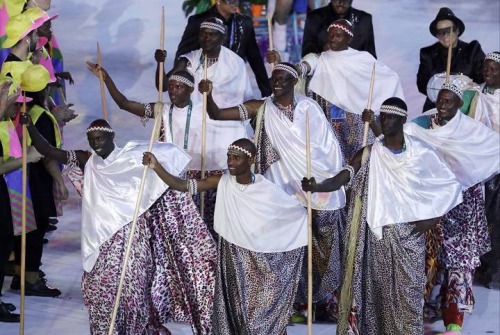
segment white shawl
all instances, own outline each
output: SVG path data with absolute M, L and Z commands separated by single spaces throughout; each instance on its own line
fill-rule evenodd
M 122 149 L 115 147 L 114 151 L 104 160 L 94 153 L 89 159 L 85 166 L 84 175 L 84 192 L 82 200 L 82 233 L 81 242 L 83 265 L 84 271 L 91 271 L 99 255 L 99 247 L 116 233 L 121 228 L 132 221 L 134 213 L 144 168 L 142 161 L 143 153 L 148 149 L 148 143 L 143 141 L 130 141 Z M 182 150 L 176 146 L 169 143 L 154 143 L 153 152 L 161 163 L 172 175 L 178 175 L 184 171 L 191 158 Z M 153 170 L 147 169 L 144 191 L 140 206 L 139 215 L 141 215 L 169 188 L 157 175 Z
M 463 188 L 468 188 L 486 179 L 500 171 L 500 135 L 479 122 L 457 111 L 456 115 L 445 125 L 434 129 L 425 129 L 412 122 L 406 124 L 404 128 L 405 133 L 412 135 L 421 139 L 435 149 L 440 157 L 448 164 L 457 177 Z M 433 112 L 438 112 L 434 108 Z
M 348 50 L 340 51 L 328 51 L 322 52 L 315 63 L 313 57 L 308 57 L 306 61 L 310 64 L 313 74 L 308 88 L 331 103 L 348 112 L 361 115 L 367 104 L 373 65 L 376 64 L 372 103 L 372 111 L 378 112 L 383 101 L 391 97 L 398 97 L 404 100 L 403 90 L 400 82 L 398 74 L 382 63 L 376 60 L 369 52 L 359 51 L 349 48 Z
M 423 141 L 409 135 L 405 135 L 406 150 L 399 154 L 394 154 L 382 144 L 381 139 L 376 139 L 372 147 L 370 161 L 368 189 L 367 222 L 372 231 L 378 238 L 382 238 L 382 227 L 386 225 L 428 219 L 441 216 L 457 205 L 462 202 L 462 187 L 448 166 L 438 155 L 434 149 Z
M 294 195 L 303 206 L 307 206 L 306 194 L 301 187 L 301 179 L 307 175 L 306 160 L 306 113 L 309 117 L 311 164 L 311 174 L 319 182 L 336 175 L 342 169 L 342 156 L 338 142 L 323 112 L 317 103 L 312 99 L 296 94 L 297 103 L 294 113 L 293 123 L 273 104 L 271 98 L 266 99 L 264 114 L 265 130 L 274 149 L 278 152 L 280 159 L 271 165 L 265 173 L 265 177 L 272 181 L 290 195 Z M 312 194 L 312 208 L 319 210 L 333 210 L 341 208 L 345 205 L 345 193 L 343 187 L 339 190 L 334 192 Z
M 214 216 L 214 227 L 216 232 L 226 240 L 241 247 L 252 251 L 268 253 L 289 251 L 307 245 L 307 214 L 305 209 L 292 197 L 287 194 L 274 184 L 259 174 L 255 174 L 255 182 L 241 191 L 235 177 L 225 174 L 220 179 L 217 190 L 217 198 Z

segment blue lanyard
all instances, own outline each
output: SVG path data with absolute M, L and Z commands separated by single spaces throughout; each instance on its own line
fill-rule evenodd
M 183 146 L 184 150 L 187 150 L 188 146 L 189 130 L 190 126 L 190 122 L 192 111 L 192 104 L 191 100 L 189 100 L 189 104 L 187 116 L 186 121 L 184 137 L 184 142 Z M 174 104 L 171 104 L 169 111 L 169 125 L 171 136 L 171 140 L 173 144 L 174 142 L 173 135 L 172 120 L 173 108 Z

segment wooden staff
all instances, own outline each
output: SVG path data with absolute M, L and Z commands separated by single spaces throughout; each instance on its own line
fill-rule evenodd
M 273 42 L 272 25 L 272 18 L 274 13 L 270 12 L 269 12 L 267 16 L 268 30 L 269 47 L 268 50 L 270 51 L 274 50 Z M 271 63 L 271 69 L 275 68 L 274 67 L 274 63 Z
M 313 284 L 312 261 L 312 252 L 313 254 L 312 245 L 313 241 L 312 240 L 312 196 L 310 190 L 307 193 L 307 207 L 308 221 L 307 220 L 308 229 L 308 279 L 307 316 L 307 331 L 308 335 L 312 335 L 312 321 L 313 317 L 312 312 L 313 299 L 312 298 Z M 311 165 L 310 142 L 309 114 L 306 110 L 306 160 L 307 178 L 310 179 L 311 177 Z
M 105 86 L 102 71 L 98 71 L 98 75 L 100 83 L 101 104 L 102 111 L 103 115 L 103 119 L 106 120 L 108 119 L 107 112 L 106 102 L 105 91 Z M 102 69 L 102 62 L 100 48 L 98 41 L 97 43 L 97 63 L 100 69 L 101 67 Z
M 453 34 L 453 27 L 451 27 L 450 33 L 449 37 L 450 36 L 449 40 L 450 40 L 448 48 L 447 62 L 446 73 L 446 83 L 449 83 L 450 79 L 451 63 L 452 56 L 453 40 L 452 42 Z
M 124 282 L 127 267 L 132 244 L 135 233 L 136 225 L 138 219 L 141 201 L 143 194 L 145 182 L 148 167 L 146 164 L 143 169 L 140 187 L 136 203 L 133 219 L 131 225 L 129 238 L 128 238 L 126 250 L 119 283 L 115 299 L 114 307 L 112 313 L 108 335 L 113 335 L 113 332 L 119 307 L 119 304 Z M 152 152 L 154 141 L 161 125 L 162 115 L 155 115 L 155 121 L 148 147 L 148 151 Z M 159 99 L 162 103 L 163 81 L 163 71 L 159 71 Z M 164 49 L 164 21 L 163 6 L 162 8 L 161 40 L 161 48 Z
M 205 179 L 205 166 L 206 144 L 206 125 L 207 103 L 207 92 L 203 92 L 203 103 L 202 126 L 202 135 L 201 158 L 201 179 Z M 200 192 L 200 213 L 202 218 L 204 218 L 205 200 L 205 192 Z M 204 80 L 207 81 L 208 58 L 205 53 L 204 62 Z
M 21 258 L 20 281 L 20 315 L 19 334 L 24 335 L 25 309 L 25 290 L 26 272 L 25 268 L 26 264 L 26 231 L 27 209 L 27 139 L 28 133 L 26 124 L 22 124 L 22 129 L 22 213 L 21 211 L 22 218 L 21 249 Z M 26 114 L 26 97 L 24 91 L 23 94 L 22 114 Z
M 371 109 L 373 93 L 374 82 L 375 78 L 375 68 L 376 64 L 374 62 L 371 77 L 369 92 L 369 95 L 367 105 L 367 109 Z M 364 125 L 363 138 L 362 147 L 364 147 L 367 145 L 367 141 L 369 126 L 369 122 L 365 122 Z
M 163 86 L 164 74 L 163 76 L 164 70 L 164 62 L 160 62 L 159 65 L 159 74 L 158 78 L 159 86 L 158 95 L 158 99 L 161 103 L 162 100 L 163 94 Z M 164 51 L 164 46 L 165 36 L 164 38 L 165 30 L 164 7 L 162 7 L 161 29 L 160 44 L 160 49 Z

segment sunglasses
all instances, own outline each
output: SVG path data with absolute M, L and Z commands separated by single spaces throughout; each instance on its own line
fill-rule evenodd
M 239 4 L 239 0 L 223 0 L 220 2 L 230 5 L 237 5 Z
M 436 29 L 436 35 L 440 37 L 442 37 L 450 34 L 451 31 L 456 32 L 458 31 L 458 28 L 454 26 L 450 26 L 452 27 L 440 28 L 442 29 Z

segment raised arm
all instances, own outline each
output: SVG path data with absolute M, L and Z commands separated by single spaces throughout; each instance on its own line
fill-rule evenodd
M 320 183 L 316 183 L 315 177 L 308 179 L 304 177 L 302 181 L 302 188 L 305 192 L 310 191 L 313 193 L 318 192 L 332 192 L 337 190 L 348 183 L 360 169 L 363 151 L 365 149 L 360 149 L 356 154 L 351 160 L 350 164 L 350 168 L 345 168 L 332 178 L 329 178 Z M 350 171 L 351 167 L 353 169 Z
M 240 113 L 240 106 L 245 109 L 248 115 L 247 119 L 251 119 L 256 116 L 259 108 L 264 104 L 264 100 L 249 100 L 238 106 L 231 107 L 222 109 L 219 108 L 213 99 L 212 94 L 212 85 L 211 81 L 207 80 L 201 80 L 198 88 L 201 93 L 208 92 L 207 99 L 207 112 L 211 119 L 216 120 L 242 120 Z
M 373 111 L 368 109 L 365 109 L 362 114 L 362 118 L 363 122 L 369 122 L 369 124 L 370 128 L 376 137 L 380 136 L 382 133 L 381 128 L 378 122 L 377 122 Z
M 147 166 L 153 170 L 170 188 L 180 191 L 185 192 L 189 190 L 188 184 L 188 180 L 182 179 L 174 176 L 164 169 L 162 165 L 158 162 L 154 154 L 149 152 L 145 152 L 143 158 L 143 164 Z M 204 179 L 196 181 L 197 185 L 197 191 L 200 192 L 206 191 L 212 189 L 216 189 L 219 182 L 221 175 L 217 176 L 210 176 Z
M 87 60 L 87 67 L 95 76 L 99 77 L 100 72 L 101 73 L 105 84 L 111 96 L 120 109 L 127 111 L 142 118 L 145 114 L 145 109 L 144 105 L 138 102 L 130 100 L 119 91 L 112 79 L 105 69 L 97 64 L 92 63 Z M 150 104 L 151 110 L 154 108 L 153 104 Z M 154 115 L 149 116 L 154 118 Z

